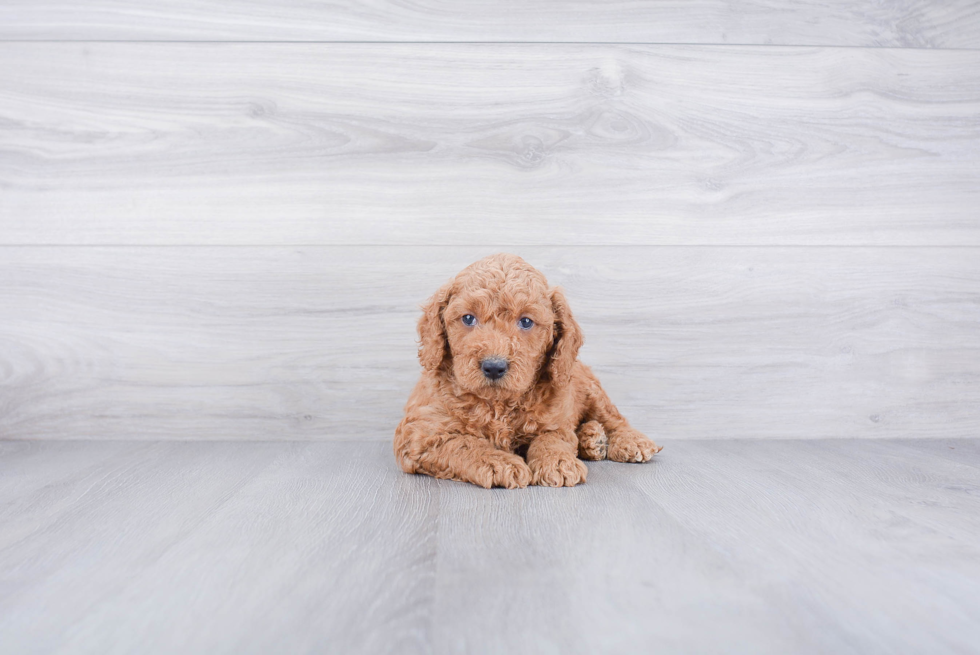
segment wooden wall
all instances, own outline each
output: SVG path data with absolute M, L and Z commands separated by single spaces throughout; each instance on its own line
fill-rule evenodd
M 980 419 L 980 7 L 974 2 L 558 2 L 398 3 L 12 1 L 0 8 L 0 439 L 389 439 L 418 370 L 413 339 L 419 304 L 458 269 L 493 251 L 516 251 L 565 288 L 587 337 L 582 354 L 635 424 L 660 440 L 705 438 L 928 437 L 978 436 Z

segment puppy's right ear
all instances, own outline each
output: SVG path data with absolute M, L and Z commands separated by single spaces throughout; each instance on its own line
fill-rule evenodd
M 423 314 L 418 323 L 418 331 L 420 340 L 418 353 L 419 359 L 424 369 L 431 372 L 437 371 L 450 356 L 448 342 L 443 317 L 443 313 L 451 297 L 454 281 L 450 281 L 438 290 L 423 306 Z

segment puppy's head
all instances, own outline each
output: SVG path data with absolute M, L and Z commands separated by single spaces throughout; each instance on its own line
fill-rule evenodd
M 567 384 L 582 341 L 582 335 L 559 288 L 549 288 L 545 277 L 519 257 L 499 253 L 472 264 L 439 290 L 427 303 L 419 323 L 420 344 L 419 357 L 424 369 L 440 375 L 451 376 L 464 390 L 484 396 L 516 396 L 525 393 L 537 382 L 562 386 Z

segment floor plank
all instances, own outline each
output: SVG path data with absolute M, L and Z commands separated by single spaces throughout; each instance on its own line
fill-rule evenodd
M 927 652 L 937 647 L 952 652 L 971 652 L 980 629 L 980 606 L 975 602 L 973 590 L 980 566 L 976 550 L 961 547 L 980 533 L 976 510 L 979 476 L 970 466 L 954 466 L 938 458 L 922 459 L 897 450 L 903 442 L 829 441 L 789 443 L 778 441 L 758 443 L 720 441 L 694 444 L 687 456 L 698 464 L 677 472 L 683 483 L 668 474 L 658 479 L 645 478 L 639 483 L 673 517 L 707 538 L 732 560 L 761 573 L 754 586 L 775 607 L 794 607 L 784 615 L 788 628 L 797 634 L 810 634 L 807 641 L 819 652 Z M 931 609 L 917 620 L 908 620 L 908 608 L 926 606 Z M 836 630 L 813 630 L 833 617 Z M 931 451 L 947 448 L 944 444 L 921 446 Z
M 220 439 L 389 439 L 419 373 L 415 327 L 420 304 L 459 269 L 493 251 L 483 248 L 36 248 L 0 248 L 0 391 L 0 435 L 7 438 Z M 580 359 L 593 367 L 618 406 L 640 428 L 661 440 L 717 438 L 912 437 L 966 437 L 980 434 L 976 307 L 980 304 L 980 257 L 974 248 L 615 248 L 521 248 L 516 250 L 564 289 L 587 338 Z
M 76 446 L 56 444 L 41 446 L 30 461 L 1 465 L 48 481 L 43 500 L 27 506 L 0 498 L 5 516 L 0 529 L 0 645 L 2 652 L 272 652 L 425 652 L 433 586 L 437 491 L 429 479 L 404 477 L 392 468 L 389 444 L 200 443 L 146 445 L 128 457 L 107 463 L 97 481 L 70 474 L 67 480 L 47 474 L 50 461 L 75 454 Z M 72 504 L 56 507 L 52 497 L 72 496 Z M 24 523 L 36 523 L 34 530 L 17 529 Z
M 344 41 L 488 41 L 716 43 L 916 47 L 980 47 L 980 12 L 971 0 L 880 2 L 869 0 L 830 0 L 819 3 L 802 3 L 789 0 L 757 0 L 734 3 L 723 0 L 635 2 L 612 0 L 599 3 L 544 0 L 479 0 L 462 4 L 439 0 L 407 3 L 385 0 L 314 3 L 299 0 L 238 2 L 215 0 L 205 3 L 182 0 L 152 3 L 145 0 L 69 2 L 62 0 L 6 0 L 0 7 L 0 39 Z
M 590 464 L 589 483 L 573 490 L 534 489 L 520 494 L 500 494 L 496 498 L 459 484 L 444 491 L 441 512 L 439 575 L 435 624 L 436 652 L 489 652 L 584 653 L 675 652 L 726 653 L 739 643 L 750 653 L 787 653 L 798 645 L 777 612 L 712 545 L 669 516 L 659 504 L 636 488 L 632 475 L 660 477 L 661 461 L 630 471 L 620 464 Z
M 497 652 L 515 648 L 545 653 L 635 652 L 774 653 L 972 653 L 980 636 L 980 447 L 975 440 L 857 440 L 759 441 L 672 442 L 650 465 L 589 463 L 589 482 L 573 489 L 482 490 L 468 485 L 401 474 L 386 443 L 238 443 L 0 442 L 0 652 L 74 652 L 324 652 Z M 29 490 L 6 482 L 13 479 L 34 481 Z
M 639 244 L 980 245 L 980 52 L 827 48 L 473 44 L 0 43 L 0 216 L 0 244 L 274 244 L 559 245 Z

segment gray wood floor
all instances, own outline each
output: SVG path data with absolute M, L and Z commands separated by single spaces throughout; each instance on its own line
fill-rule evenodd
M 0 653 L 488 652 L 583 653 L 977 653 L 980 631 L 980 440 L 927 440 L 702 441 L 673 443 L 650 465 L 590 463 L 589 483 L 573 489 L 492 490 L 400 473 L 385 442 L 255 443 L 211 442 L 0 442 Z

